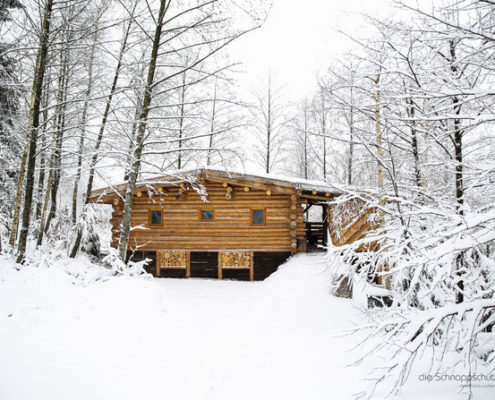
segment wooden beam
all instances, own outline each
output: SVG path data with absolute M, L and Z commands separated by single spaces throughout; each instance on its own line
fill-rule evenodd
M 160 260 L 159 256 L 157 253 L 156 262 L 156 277 L 160 277 L 160 264 L 159 260 Z
M 190 252 L 187 253 L 186 270 L 186 276 L 184 277 L 189 278 L 190 278 Z
M 221 252 L 218 252 L 218 279 L 221 280 L 222 280 L 222 269 L 221 256 Z
M 207 177 L 207 180 L 213 182 L 225 184 L 224 188 L 230 184 L 234 185 L 250 187 L 251 189 L 266 190 L 272 190 L 273 193 L 290 194 L 294 193 L 293 189 L 286 187 L 281 186 L 269 185 L 261 183 L 241 182 L 237 182 L 232 179 L 224 180 L 226 179 L 218 179 Z
M 252 252 L 250 252 L 251 257 L 250 258 L 250 281 L 254 281 L 254 253 Z
M 332 201 L 333 199 L 333 195 L 332 197 L 328 197 L 319 195 L 301 194 L 300 196 L 301 198 L 317 200 L 326 201 Z

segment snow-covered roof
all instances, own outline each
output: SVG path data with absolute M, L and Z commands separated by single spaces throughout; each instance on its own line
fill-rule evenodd
M 144 187 L 152 185 L 175 185 L 185 181 L 190 182 L 194 182 L 200 179 L 219 179 L 234 182 L 249 184 L 256 186 L 256 184 L 284 187 L 302 191 L 308 191 L 320 193 L 330 193 L 334 195 L 340 195 L 342 192 L 324 181 L 310 180 L 274 174 L 262 173 L 249 173 L 242 171 L 236 171 L 214 168 L 198 168 L 196 169 L 185 169 L 169 171 L 162 176 L 146 179 L 137 183 L 137 187 Z M 126 182 L 113 186 L 92 191 L 91 198 L 104 196 L 123 191 L 127 186 Z
M 189 176 L 196 176 L 203 175 L 205 178 L 209 176 L 216 177 L 222 176 L 226 178 L 250 181 L 255 181 L 261 179 L 272 184 L 286 187 L 290 187 L 299 190 L 306 190 L 310 191 L 315 190 L 321 192 L 330 192 L 336 194 L 338 191 L 332 186 L 324 181 L 314 180 L 309 180 L 300 178 L 268 173 L 248 173 L 244 171 L 239 171 L 214 168 L 200 168 L 196 169 L 187 169 L 171 171 L 167 175 L 180 177 Z

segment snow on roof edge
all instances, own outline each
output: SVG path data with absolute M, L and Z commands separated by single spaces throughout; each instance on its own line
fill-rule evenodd
M 321 192 L 331 192 L 335 194 L 343 194 L 342 190 L 338 189 L 334 186 L 324 181 L 306 179 L 276 174 L 266 173 L 249 173 L 245 171 L 235 170 L 231 170 L 216 168 L 210 168 L 200 167 L 202 168 L 186 169 L 172 170 L 160 176 L 144 179 L 137 182 L 137 185 L 144 185 L 148 183 L 155 183 L 164 180 L 164 182 L 169 183 L 173 180 L 186 177 L 189 179 L 203 173 L 208 177 L 208 172 L 222 174 L 233 179 L 238 178 L 242 178 L 248 180 L 258 178 L 272 180 L 274 185 L 283 183 L 295 189 L 304 190 L 315 190 Z M 98 191 L 114 187 L 118 187 L 125 184 L 124 182 L 113 185 L 93 189 L 93 191 Z

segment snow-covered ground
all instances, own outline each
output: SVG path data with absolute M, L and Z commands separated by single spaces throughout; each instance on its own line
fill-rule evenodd
M 349 300 L 332 297 L 328 292 L 329 275 L 322 255 L 300 255 L 293 258 L 264 282 L 247 282 L 192 279 L 153 279 L 149 277 L 109 277 L 95 281 L 88 274 L 85 279 L 75 276 L 87 270 L 88 263 L 83 260 L 59 260 L 48 267 L 25 267 L 16 272 L 10 257 L 0 256 L 0 400 L 41 399 L 106 399 L 229 399 L 349 399 L 365 387 L 365 369 L 377 361 L 370 358 L 367 365 L 358 367 L 348 366 L 357 355 L 349 351 L 359 338 L 342 335 L 345 330 L 363 322 L 362 314 Z M 413 371 L 400 399 L 447 399 L 466 398 L 458 392 L 458 383 L 426 383 L 418 380 L 420 369 Z M 477 399 L 492 399 L 495 388 L 481 390 Z M 382 399 L 384 394 L 377 393 L 373 398 Z

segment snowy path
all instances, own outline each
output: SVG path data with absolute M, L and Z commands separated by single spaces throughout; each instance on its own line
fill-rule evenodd
M 353 359 L 347 351 L 356 339 L 339 336 L 343 330 L 360 321 L 359 314 L 350 301 L 328 296 L 328 276 L 322 256 L 302 255 L 295 257 L 264 282 L 240 282 L 236 281 L 120 278 L 77 288 L 62 270 L 55 268 L 38 268 L 17 272 L 5 265 L 7 259 L 0 257 L 0 400 L 49 399 L 93 400 L 156 399 L 178 400 L 217 399 L 221 400 L 242 399 L 330 399 L 347 400 L 362 388 L 363 373 L 360 369 L 344 367 Z M 420 386 L 416 380 L 409 384 L 404 399 L 459 399 L 455 387 Z M 425 396 L 425 389 L 435 391 L 435 396 Z
M 337 315 L 355 312 L 347 301 L 323 295 L 327 292 L 315 276 L 323 274 L 324 265 L 322 257 L 312 258 L 310 266 L 301 256 L 297 267 L 305 269 L 308 276 L 304 280 L 299 269 L 294 265 L 287 267 L 284 286 L 280 286 L 278 277 L 256 283 L 226 281 L 184 280 L 160 280 L 159 284 L 176 303 L 171 316 L 175 323 L 175 328 L 184 327 L 183 343 L 193 355 L 195 367 L 190 372 L 186 387 L 194 386 L 202 398 L 274 398 L 279 399 L 328 398 L 328 388 L 333 385 L 332 394 L 346 399 L 356 388 L 340 387 L 346 373 L 343 367 L 345 361 L 344 348 L 335 345 L 338 339 L 332 336 L 340 333 L 343 326 Z M 182 398 L 191 398 L 191 393 L 185 387 Z M 322 296 L 326 304 L 321 304 Z M 329 363 L 333 359 L 339 361 Z

